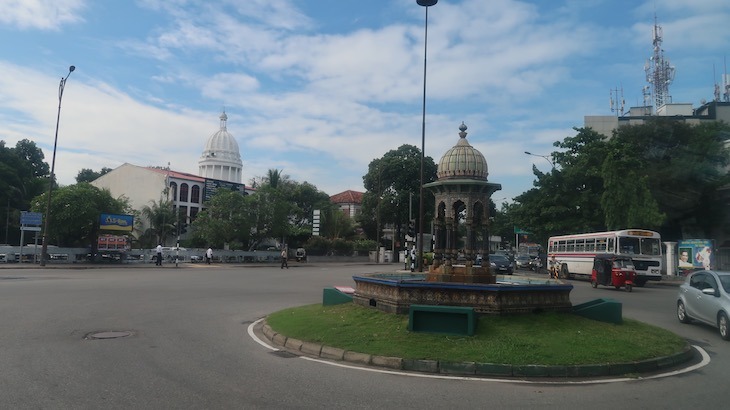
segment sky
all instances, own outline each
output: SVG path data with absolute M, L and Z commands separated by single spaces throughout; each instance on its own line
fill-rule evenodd
M 655 20 L 663 28 L 663 53 L 677 71 L 669 90 L 673 102 L 699 104 L 712 100 L 714 83 L 721 83 L 730 47 L 730 0 L 442 0 L 428 10 L 428 38 L 424 45 L 426 10 L 413 0 L 64 0 L 0 0 L 0 139 L 11 147 L 24 138 L 36 142 L 51 163 L 59 102 L 59 83 L 73 64 L 77 69 L 68 77 L 62 98 L 55 171 L 61 185 L 73 184 L 80 169 L 115 168 L 125 163 L 143 166 L 168 166 L 177 171 L 198 174 L 198 163 L 208 137 L 219 130 L 222 110 L 228 115 L 227 128 L 240 146 L 245 184 L 275 168 L 295 181 L 312 183 L 330 196 L 346 190 L 364 191 L 362 178 L 370 162 L 406 143 L 421 148 L 423 125 L 424 51 L 426 47 L 426 93 L 425 154 L 436 162 L 458 141 L 459 124 L 466 123 L 469 143 L 484 154 L 489 166 L 489 181 L 503 185 L 492 197 L 499 204 L 533 187 L 533 164 L 542 172 L 549 171 L 553 143 L 574 135 L 587 115 L 615 115 L 609 107 L 612 89 L 626 101 L 626 107 L 643 105 L 642 88 L 647 85 L 644 65 L 652 53 L 652 30 Z

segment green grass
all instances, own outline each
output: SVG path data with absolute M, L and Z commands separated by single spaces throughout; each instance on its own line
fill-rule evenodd
M 670 355 L 681 351 L 686 344 L 685 340 L 670 332 L 641 322 L 625 318 L 622 325 L 599 322 L 568 313 L 549 313 L 503 316 L 480 316 L 475 336 L 458 336 L 408 332 L 408 315 L 387 314 L 377 310 L 347 303 L 333 306 L 311 305 L 287 309 L 268 315 L 267 322 L 273 330 L 288 337 L 356 352 L 409 359 L 426 359 L 453 362 L 470 362 L 504 364 L 569 365 L 615 363 L 629 362 Z

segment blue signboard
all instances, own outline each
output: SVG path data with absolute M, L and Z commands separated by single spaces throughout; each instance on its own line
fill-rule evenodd
M 134 217 L 130 215 L 101 214 L 100 219 L 100 230 L 104 230 L 125 231 L 131 232 L 133 229 Z
M 21 214 L 21 225 L 31 225 L 38 226 L 42 225 L 42 213 L 22 211 Z

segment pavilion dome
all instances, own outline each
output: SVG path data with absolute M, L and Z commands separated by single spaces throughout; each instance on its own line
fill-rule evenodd
M 459 128 L 460 132 L 459 134 L 460 138 L 456 145 L 447 151 L 442 157 L 439 162 L 437 170 L 437 177 L 439 180 L 448 179 L 470 179 L 487 180 L 488 174 L 488 168 L 486 159 L 480 151 L 470 145 L 466 138 L 466 134 L 467 126 L 462 122 Z

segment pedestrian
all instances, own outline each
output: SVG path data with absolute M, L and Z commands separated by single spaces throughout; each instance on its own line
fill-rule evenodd
M 163 249 L 161 243 L 159 243 L 156 248 L 156 255 L 157 259 L 156 262 L 156 266 L 162 266 L 162 253 Z
M 414 244 L 410 252 L 410 268 L 411 272 L 414 272 L 415 270 L 415 264 L 417 255 L 416 252 L 416 248 Z
M 205 255 L 207 264 L 211 264 L 212 257 L 213 255 L 212 249 L 210 246 L 207 250 Z
M 281 252 L 281 268 L 282 270 L 285 266 L 288 270 L 287 255 L 288 253 L 287 248 L 283 248 Z

